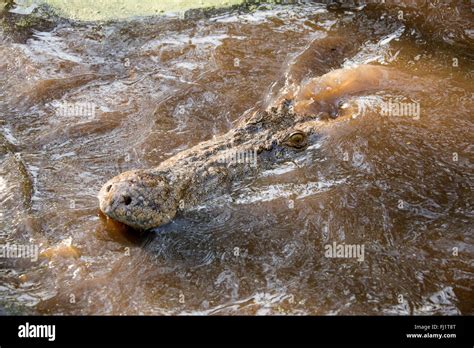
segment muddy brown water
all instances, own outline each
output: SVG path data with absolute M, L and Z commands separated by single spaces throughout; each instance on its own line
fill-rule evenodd
M 448 44 L 433 43 L 389 17 L 371 19 L 357 10 L 329 11 L 322 4 L 262 7 L 253 12 L 231 11 L 185 19 L 173 16 L 104 24 L 62 22 L 50 31 L 34 31 L 26 41 L 16 41 L 4 35 L 0 47 L 0 111 L 1 115 L 0 192 L 1 244 L 36 246 L 41 255 L 37 261 L 26 258 L 1 258 L 0 306 L 3 313 L 42 314 L 473 314 L 473 146 L 472 60 Z M 327 62 L 305 66 L 297 57 L 304 53 L 310 42 L 334 34 L 341 25 L 354 25 L 354 50 L 342 59 L 344 67 L 363 63 L 382 64 L 432 81 L 431 91 L 377 92 L 355 97 L 347 125 L 290 163 L 283 164 L 231 193 L 224 203 L 204 205 L 151 232 L 140 234 L 108 221 L 98 211 L 97 192 L 105 181 L 124 170 L 153 167 L 170 156 L 230 129 L 246 110 L 267 103 L 278 90 L 290 64 L 299 61 L 299 79 L 327 72 Z M 327 249 L 335 244 L 363 247 L 362 257 L 328 258 Z M 384 114 L 373 102 L 414 105 L 414 109 L 402 115 Z M 63 105 L 83 105 L 81 112 L 61 112 Z

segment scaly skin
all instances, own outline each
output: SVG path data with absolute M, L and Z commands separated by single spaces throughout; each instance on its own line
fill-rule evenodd
M 407 82 L 408 77 L 382 66 L 362 65 L 354 68 L 334 70 L 318 78 L 309 81 L 300 88 L 290 93 L 293 99 L 278 102 L 278 106 L 247 114 L 236 128 L 223 135 L 201 143 L 170 158 L 153 169 L 128 171 L 113 178 L 104 185 L 99 194 L 100 208 L 107 216 L 137 229 L 150 229 L 166 223 L 173 219 L 181 206 L 192 207 L 212 197 L 229 191 L 232 185 L 254 176 L 266 169 L 292 158 L 297 151 L 302 151 L 328 133 L 337 120 L 328 120 L 328 115 L 335 115 L 341 102 L 354 95 L 382 88 L 395 88 L 401 84 L 394 81 Z M 256 163 L 234 163 L 234 161 L 223 163 L 222 159 L 231 156 L 234 152 L 256 154 Z

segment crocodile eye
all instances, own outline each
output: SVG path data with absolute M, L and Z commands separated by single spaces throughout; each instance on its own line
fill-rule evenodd
M 306 134 L 301 131 L 297 131 L 290 134 L 286 143 L 289 146 L 300 149 L 306 146 L 306 138 L 307 140 Z

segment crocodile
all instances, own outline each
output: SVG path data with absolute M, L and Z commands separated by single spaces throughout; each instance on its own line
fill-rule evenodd
M 244 114 L 239 124 L 228 132 L 179 153 L 163 162 L 155 168 L 127 171 L 113 178 L 103 185 L 98 195 L 100 208 L 103 213 L 114 220 L 121 222 L 136 229 L 147 230 L 170 222 L 183 207 L 193 207 L 215 195 L 221 195 L 231 190 L 233 184 L 292 159 L 300 152 L 317 143 L 330 134 L 335 125 L 350 120 L 347 116 L 347 102 L 352 96 L 383 89 L 405 88 L 412 78 L 387 67 L 375 65 L 360 65 L 355 67 L 337 69 L 310 80 L 293 90 L 283 90 L 280 96 L 276 98 L 274 104 L 262 109 L 252 110 Z

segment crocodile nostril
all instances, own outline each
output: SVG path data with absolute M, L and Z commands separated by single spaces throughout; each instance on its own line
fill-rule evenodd
M 106 188 L 106 192 L 110 192 L 112 185 L 108 185 Z
M 129 196 L 124 196 L 123 199 L 125 205 L 129 205 L 132 201 L 131 197 Z

